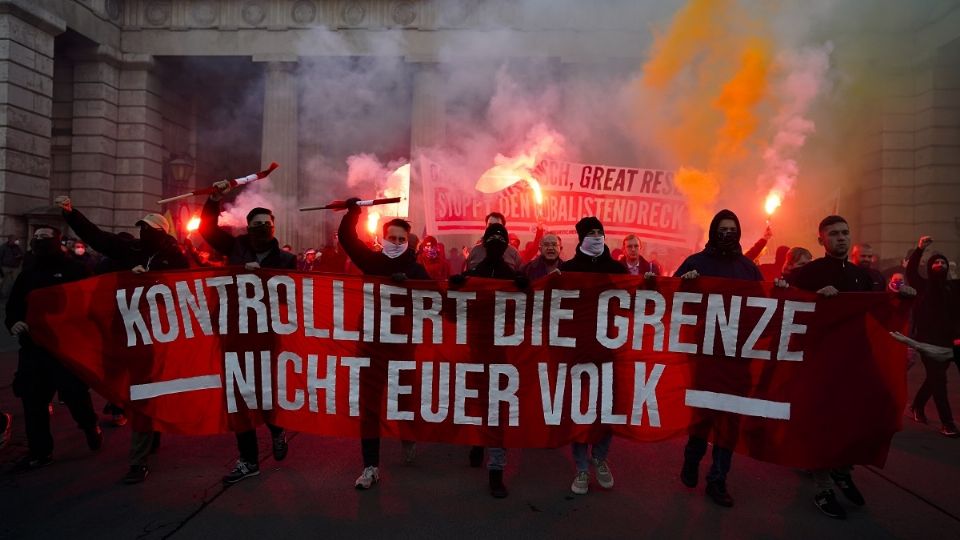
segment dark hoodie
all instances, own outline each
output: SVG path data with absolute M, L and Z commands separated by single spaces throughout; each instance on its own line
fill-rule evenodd
M 591 230 L 598 229 L 603 230 L 601 222 L 595 217 L 590 216 L 580 220 L 576 225 L 579 241 L 575 249 L 575 255 L 572 259 L 562 262 L 559 267 L 562 272 L 580 272 L 614 274 L 628 274 L 626 267 L 612 258 L 609 248 L 605 245 L 602 253 L 597 256 L 592 256 L 583 252 L 580 248 L 583 240 Z
M 175 238 L 159 230 L 147 227 L 150 237 L 137 239 L 128 234 L 107 232 L 100 229 L 77 210 L 72 211 L 63 213 L 65 220 L 71 228 L 84 243 L 104 256 L 113 260 L 118 268 L 132 269 L 139 265 L 151 271 L 189 268 L 190 264 Z
M 508 232 L 504 225 L 495 223 L 488 226 L 484 233 L 482 241 L 485 254 L 483 259 L 472 269 L 463 274 L 467 276 L 492 278 L 497 279 L 514 279 L 520 274 L 511 264 L 507 263 L 504 257 L 508 247 Z
M 266 250 L 261 252 L 262 258 L 258 256 L 258 252 L 254 247 L 253 240 L 248 233 L 235 237 L 217 224 L 221 210 L 220 202 L 209 198 L 202 209 L 199 231 L 206 242 L 214 249 L 226 257 L 228 265 L 242 265 L 249 262 L 256 262 L 263 268 L 297 270 L 297 256 L 282 250 L 277 239 L 273 237 L 269 242 Z
M 349 210 L 342 220 L 338 230 L 339 241 L 347 255 L 356 267 L 362 271 L 364 275 L 381 276 L 391 276 L 395 274 L 405 274 L 408 279 L 419 280 L 429 280 L 430 278 L 423 266 L 416 262 L 416 253 L 409 245 L 407 250 L 397 258 L 392 259 L 381 252 L 375 251 L 365 245 L 359 238 L 356 232 L 356 228 L 361 213 L 360 208 L 354 207 Z
M 741 226 L 738 217 L 732 211 L 724 209 L 717 213 L 711 222 L 709 232 L 709 238 L 704 250 L 687 257 L 673 275 L 678 277 L 692 270 L 696 270 L 702 276 L 727 278 L 754 281 L 763 281 L 763 276 L 753 261 L 743 255 L 740 243 Z M 737 229 L 730 239 L 723 241 L 720 237 L 718 231 L 720 221 L 731 218 L 736 224 Z
M 912 337 L 921 342 L 944 347 L 952 347 L 954 338 L 960 337 L 960 281 L 948 279 L 947 271 L 937 273 L 932 270 L 933 262 L 939 259 L 948 262 L 942 254 L 933 254 L 927 262 L 927 279 L 923 278 L 918 271 L 924 251 L 918 249 L 910 257 L 906 270 L 906 278 L 909 285 L 917 289 L 918 296 L 913 308 L 913 320 Z

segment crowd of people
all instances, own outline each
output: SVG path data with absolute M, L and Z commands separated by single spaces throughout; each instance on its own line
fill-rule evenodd
M 178 243 L 163 215 L 149 214 L 136 223 L 140 236 L 105 232 L 85 218 L 66 196 L 55 199 L 68 225 L 80 239 L 66 246 L 57 227 L 39 225 L 34 230 L 30 253 L 23 253 L 12 238 L 0 250 L 4 292 L 8 291 L 6 326 L 21 342 L 20 360 L 12 389 L 22 402 L 29 454 L 17 465 L 27 470 L 51 463 L 53 446 L 49 425 L 48 405 L 57 391 L 94 451 L 101 447 L 103 436 L 86 386 L 32 339 L 25 318 L 30 290 L 76 280 L 98 273 L 124 271 L 139 273 L 221 264 L 253 270 L 263 268 L 384 276 L 401 283 L 406 280 L 440 280 L 455 289 L 474 277 L 509 280 L 521 288 L 554 272 L 583 272 L 633 275 L 653 279 L 666 273 L 656 257 L 644 258 L 641 238 L 629 234 L 611 251 L 601 220 L 586 216 L 576 224 L 577 244 L 566 251 L 559 234 L 538 227 L 534 241 L 522 247 L 519 238 L 508 231 L 505 217 L 495 211 L 487 216 L 483 237 L 471 248 L 447 248 L 433 236 L 416 239 L 407 220 L 393 219 L 382 225 L 381 241 L 375 245 L 362 240 L 357 232 L 361 211 L 356 199 L 348 199 L 335 244 L 322 250 L 308 249 L 298 256 L 277 241 L 273 211 L 257 207 L 248 212 L 246 232 L 236 237 L 218 223 L 223 196 L 231 190 L 229 182 L 218 182 L 202 210 L 199 233 L 215 255 L 202 255 L 191 244 Z M 915 299 L 910 338 L 928 345 L 956 350 L 960 317 L 960 287 L 952 262 L 932 249 L 933 239 L 924 236 L 896 269 L 882 272 L 875 268 L 877 257 L 869 244 L 853 244 L 849 223 L 836 214 L 822 219 L 816 233 L 824 254 L 818 258 L 805 247 L 778 246 L 773 264 L 758 265 L 756 260 L 771 237 L 770 230 L 746 252 L 741 248 L 741 225 L 735 213 L 722 209 L 711 221 L 704 249 L 687 257 L 671 275 L 688 281 L 705 276 L 754 281 L 772 281 L 779 287 L 796 287 L 828 298 L 841 292 L 886 291 Z M 946 377 L 950 361 L 921 351 L 919 356 L 927 376 L 909 407 L 916 422 L 927 423 L 925 404 L 933 398 L 944 437 L 958 437 L 947 397 Z M 614 479 L 609 460 L 613 436 L 609 434 L 592 444 L 572 443 L 571 448 L 576 468 L 570 491 L 581 496 L 588 493 L 593 478 L 601 488 L 613 488 Z M 815 505 L 834 519 L 846 517 L 833 488 L 855 505 L 864 505 L 864 498 L 853 481 L 852 465 L 829 470 L 813 471 Z M 149 420 L 129 413 L 132 433 L 126 484 L 142 483 L 149 475 L 148 457 L 159 449 L 159 434 L 151 431 Z M 360 445 L 362 472 L 353 485 L 368 490 L 380 481 L 380 418 L 361 416 L 362 434 Z M 723 507 L 735 505 L 727 481 L 733 457 L 732 445 L 723 440 L 713 440 L 712 464 L 706 476 L 706 496 Z M 481 467 L 486 456 L 490 494 L 498 498 L 509 496 L 502 473 L 507 459 L 507 449 L 472 447 L 467 457 L 471 466 Z M 238 462 L 222 480 L 229 485 L 260 473 L 256 431 L 236 433 Z M 699 483 L 700 465 L 710 442 L 706 436 L 691 435 L 685 446 L 678 479 L 691 489 Z M 268 424 L 274 458 L 281 462 L 289 450 L 283 428 Z M 11 416 L 0 413 L 0 445 L 9 440 Z M 403 440 L 403 460 L 410 462 L 416 458 L 416 442 Z M 382 392 L 381 385 L 364 385 L 364 392 Z M 16 274 L 22 260 L 30 270 Z M 360 398 L 377 401 L 378 394 Z M 93 258 L 87 246 L 101 255 Z

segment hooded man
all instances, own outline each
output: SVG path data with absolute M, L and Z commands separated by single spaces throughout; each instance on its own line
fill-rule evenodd
M 138 274 L 154 271 L 189 268 L 189 261 L 182 252 L 176 239 L 169 234 L 170 225 L 161 214 L 149 213 L 135 223 L 139 230 L 139 239 L 123 233 L 116 234 L 103 231 L 72 206 L 70 198 L 66 196 L 57 196 L 53 204 L 61 207 L 64 218 L 70 227 L 85 244 L 113 261 L 116 266 Z M 123 479 L 123 483 L 132 484 L 144 481 L 148 477 L 147 456 L 159 447 L 159 434 L 153 431 L 145 418 L 132 416 L 130 467 Z
M 687 257 L 677 270 L 674 276 L 684 279 L 695 279 L 700 276 L 704 276 L 753 281 L 763 281 L 763 276 L 752 260 L 743 255 L 740 242 L 741 230 L 739 219 L 732 211 L 724 209 L 715 215 L 709 227 L 709 238 L 704 250 Z M 684 485 L 691 488 L 696 487 L 699 479 L 699 465 L 706 452 L 709 432 L 716 432 L 713 451 L 713 462 L 707 477 L 706 493 L 718 506 L 733 507 L 734 501 L 726 488 L 726 478 L 731 466 L 732 453 L 730 441 L 725 440 L 735 429 L 729 426 L 730 416 L 716 418 L 712 415 L 706 415 L 702 421 L 698 422 L 688 439 L 684 453 L 684 461 L 680 476 Z M 731 367 L 731 375 L 740 380 L 744 377 L 749 381 L 749 373 L 734 372 Z M 721 432 L 717 427 L 728 428 Z
M 208 198 L 202 210 L 199 231 L 204 240 L 215 250 L 226 257 L 228 265 L 243 265 L 246 270 L 265 268 L 296 270 L 296 255 L 282 249 L 275 235 L 275 220 L 271 210 L 260 207 L 251 209 L 246 216 L 248 233 L 235 237 L 218 225 L 222 196 L 232 190 L 229 181 L 218 181 L 212 185 L 217 191 Z M 255 429 L 235 433 L 240 457 L 232 471 L 223 477 L 224 484 L 233 484 L 245 478 L 259 474 L 259 448 Z M 267 423 L 271 435 L 273 456 L 276 461 L 285 460 L 288 450 L 284 429 Z
M 466 270 L 472 270 L 486 257 L 482 240 L 470 250 L 466 263 Z M 515 270 L 519 270 L 521 263 L 521 257 L 519 251 L 514 247 L 508 244 L 507 248 L 502 257 L 509 266 Z M 499 224 L 506 227 L 506 219 L 503 214 L 496 212 L 492 212 L 485 217 L 485 226 L 488 227 L 493 224 Z
M 435 237 L 427 235 L 423 240 L 417 260 L 417 262 L 424 267 L 431 279 L 439 281 L 446 281 L 450 275 L 449 266 L 444 253 L 443 246 L 438 243 Z
M 428 273 L 416 260 L 416 253 L 410 247 L 409 242 L 411 226 L 406 220 L 392 219 L 382 226 L 382 250 L 376 251 L 367 246 L 357 235 L 356 229 L 361 213 L 357 198 L 351 198 L 346 201 L 347 212 L 340 224 L 338 231 L 339 242 L 354 266 L 365 275 L 391 277 L 394 281 L 402 282 L 408 279 L 419 280 L 430 280 Z M 379 425 L 379 411 L 373 416 L 361 408 L 361 451 L 364 469 L 355 482 L 355 488 L 363 490 L 368 489 L 380 481 L 379 468 L 380 448 Z M 377 362 L 368 369 L 369 376 L 378 378 L 369 385 L 362 385 L 360 399 L 362 403 L 377 403 L 381 402 L 386 366 Z M 414 441 L 402 441 L 405 462 L 411 463 L 415 457 L 416 447 Z M 363 388 L 369 388 L 378 394 L 365 394 Z
M 560 264 L 560 272 L 583 272 L 613 274 L 627 274 L 627 268 L 612 258 L 609 249 L 605 243 L 604 227 L 598 218 L 590 216 L 582 219 L 575 225 L 579 241 L 573 258 Z M 588 493 L 590 480 L 589 471 L 591 461 L 595 468 L 597 481 L 600 486 L 606 489 L 613 488 L 614 480 L 607 459 L 612 440 L 612 431 L 608 431 L 593 447 L 588 458 L 589 444 L 576 442 L 572 443 L 572 451 L 577 471 L 571 487 L 573 493 L 583 495 Z
M 32 340 L 25 320 L 29 304 L 28 293 L 37 289 L 79 280 L 89 276 L 89 271 L 81 264 L 67 257 L 61 249 L 60 231 L 50 226 L 38 225 L 31 242 L 32 256 L 30 265 L 15 279 L 6 308 L 6 324 L 11 333 L 19 338 L 20 348 L 18 365 L 13 384 L 14 394 L 22 400 L 29 454 L 17 464 L 20 469 L 34 469 L 52 463 L 53 439 L 51 434 L 48 406 L 55 393 L 66 403 L 71 415 L 86 436 L 87 444 L 91 450 L 98 450 L 102 444 L 103 437 L 87 386 L 40 345 Z

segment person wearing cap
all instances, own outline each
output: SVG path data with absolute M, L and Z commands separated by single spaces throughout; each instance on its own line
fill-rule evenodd
M 320 270 L 320 262 L 317 258 L 317 251 L 311 248 L 306 250 L 302 260 L 298 262 L 298 270 L 301 271 L 312 272 Z
M 170 235 L 170 224 L 161 214 L 149 213 L 135 223 L 139 230 L 139 239 L 127 234 L 103 231 L 72 206 L 72 200 L 66 196 L 57 196 L 54 203 L 62 209 L 63 216 L 69 226 L 84 243 L 112 261 L 119 268 L 130 270 L 137 274 L 153 271 L 190 268 L 189 261 L 182 252 L 176 239 Z M 124 483 L 135 484 L 144 481 L 148 475 L 147 456 L 159 446 L 159 433 L 154 433 L 147 418 L 127 414 L 132 422 L 130 460 L 128 473 L 123 478 Z
M 271 210 L 260 207 L 251 209 L 246 216 L 247 233 L 235 237 L 218 224 L 223 195 L 233 190 L 229 181 L 218 181 L 212 185 L 216 189 L 203 206 L 198 230 L 203 238 L 213 249 L 227 257 L 227 264 L 241 266 L 248 270 L 263 268 L 297 270 L 297 259 L 296 254 L 282 250 L 275 236 L 274 217 Z M 237 445 L 240 456 L 232 471 L 222 478 L 225 484 L 233 484 L 251 476 L 259 475 L 259 451 L 256 430 L 246 430 L 236 433 Z M 285 460 L 288 450 L 285 432 L 281 427 L 266 423 L 271 434 L 273 458 L 277 461 Z M 265 348 L 262 335 L 259 339 L 261 347 Z
M 579 241 L 573 258 L 560 264 L 560 272 L 582 272 L 612 274 L 627 274 L 627 268 L 612 258 L 609 248 L 605 245 L 605 235 L 602 223 L 596 217 L 590 216 L 582 219 L 575 225 Z M 600 486 L 606 489 L 613 488 L 614 480 L 607 459 L 612 440 L 612 431 L 608 431 L 590 450 L 588 443 L 572 442 L 572 450 L 577 472 L 570 489 L 576 494 L 583 495 L 588 494 L 590 479 L 589 471 L 591 460 L 595 468 L 597 481 Z M 588 458 L 588 449 L 591 454 Z

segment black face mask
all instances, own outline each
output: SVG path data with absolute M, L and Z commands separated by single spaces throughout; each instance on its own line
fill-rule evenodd
M 497 260 L 502 259 L 503 255 L 506 251 L 507 245 L 505 242 L 492 240 L 485 243 L 484 246 L 487 258 Z
M 31 241 L 31 249 L 36 256 L 42 258 L 48 258 L 57 255 L 61 253 L 60 242 L 54 238 L 36 238 Z
M 739 242 L 736 231 L 724 231 L 716 234 L 718 248 L 724 251 L 728 251 L 737 247 Z
M 264 223 L 253 226 L 248 226 L 247 231 L 253 240 L 259 242 L 266 242 L 270 240 L 274 237 L 274 228 L 272 224 L 268 223 Z
M 149 226 L 141 226 L 140 239 L 147 246 L 154 248 L 160 247 L 165 239 L 167 235 L 162 231 Z

